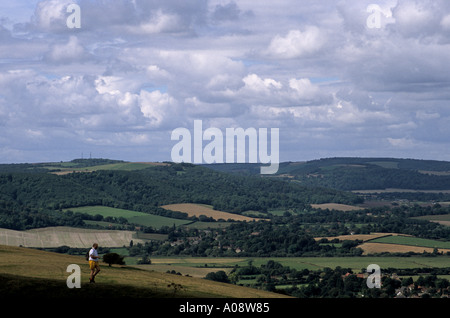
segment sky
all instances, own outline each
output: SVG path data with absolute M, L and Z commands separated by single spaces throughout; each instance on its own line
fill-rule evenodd
M 171 151 L 177 142 L 171 139 L 172 131 L 181 127 L 193 130 L 195 120 L 201 120 L 203 128 L 216 128 L 225 133 L 227 128 L 279 128 L 279 161 L 300 161 L 331 157 L 385 157 L 450 160 L 450 0 L 391 0 L 387 1 L 285 0 L 270 1 L 254 0 L 201 0 L 197 1 L 151 0 L 7 0 L 0 3 L 0 163 L 66 161 L 81 157 L 106 158 L 130 161 L 171 161 Z

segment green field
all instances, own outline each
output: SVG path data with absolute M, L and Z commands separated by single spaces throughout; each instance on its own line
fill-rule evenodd
M 450 248 L 450 242 L 447 242 L 427 239 L 397 235 L 398 236 L 386 236 L 378 238 L 369 241 L 367 242 L 374 243 L 382 243 L 397 244 L 415 246 L 434 248 L 443 248 L 447 249 Z
M 216 228 L 225 228 L 233 224 L 229 222 L 204 222 L 171 218 L 162 216 L 154 215 L 146 213 L 123 209 L 101 206 L 85 206 L 83 207 L 79 207 L 67 209 L 65 211 L 69 210 L 74 212 L 85 213 L 91 215 L 101 215 L 104 217 L 124 217 L 128 222 L 139 225 L 152 227 L 156 229 L 166 226 L 185 226 L 191 228 L 201 229 Z M 96 224 L 107 227 L 110 223 L 102 221 L 91 221 L 89 220 L 85 223 L 92 224 Z
M 267 263 L 270 259 L 278 262 L 285 266 L 299 270 L 307 269 L 310 270 L 316 270 L 328 267 L 333 269 L 337 267 L 349 268 L 357 272 L 371 264 L 376 264 L 380 266 L 381 270 L 384 268 L 415 268 L 450 267 L 450 257 L 428 257 L 412 256 L 410 257 L 278 257 L 250 258 L 252 257 L 234 258 L 178 257 L 152 257 L 152 265 L 145 265 L 144 268 L 164 271 L 175 268 L 183 274 L 183 268 L 186 273 L 192 274 L 193 269 L 207 269 L 211 270 L 221 268 L 227 268 L 230 270 L 235 266 L 247 266 L 250 261 L 257 267 Z
M 101 215 L 104 217 L 121 217 L 125 218 L 129 222 L 134 224 L 146 226 L 150 226 L 157 229 L 166 226 L 178 226 L 187 224 L 193 221 L 176 219 L 139 212 L 128 210 L 108 207 L 102 206 L 84 206 L 86 207 L 81 207 L 66 209 L 74 212 L 85 213 L 91 215 Z
M 414 217 L 414 219 L 419 219 L 426 220 L 439 223 L 443 225 L 450 226 L 450 214 L 445 214 L 443 215 L 427 215 L 418 217 Z M 449 203 L 445 202 L 445 205 L 449 205 L 447 204 Z M 444 204 L 444 203 L 442 204 L 443 206 Z
M 71 162 L 67 162 L 63 163 L 59 163 L 49 164 L 42 167 L 51 170 L 58 170 L 62 173 L 67 172 L 67 173 L 76 172 L 90 172 L 100 170 L 118 170 L 131 171 L 145 169 L 153 166 L 162 165 L 166 165 L 162 163 L 144 162 L 126 162 L 110 163 L 91 166 L 80 166 L 79 164 Z

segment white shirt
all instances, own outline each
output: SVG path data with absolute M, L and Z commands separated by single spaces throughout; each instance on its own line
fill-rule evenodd
M 92 258 L 92 256 L 98 256 L 97 250 L 93 248 L 92 247 L 89 253 L 89 261 L 98 261 L 98 258 Z

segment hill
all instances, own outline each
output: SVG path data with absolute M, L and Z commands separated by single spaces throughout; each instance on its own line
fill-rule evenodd
M 137 243 L 144 243 L 145 241 L 137 238 L 135 231 L 103 230 L 66 227 L 47 227 L 23 231 L 19 231 L 0 228 L 0 244 L 3 245 L 42 248 L 48 248 L 64 246 L 68 246 L 74 248 L 89 248 L 93 242 L 102 242 L 102 246 L 113 247 L 120 247 L 129 244 L 131 240 Z
M 65 209 L 87 206 L 104 206 L 174 218 L 196 220 L 196 217 L 191 217 L 186 213 L 164 209 L 162 205 L 186 203 L 206 204 L 218 211 L 239 214 L 249 210 L 266 213 L 271 209 L 307 208 L 309 204 L 332 203 L 352 204 L 360 200 L 356 195 L 342 191 L 308 186 L 255 176 L 241 176 L 212 170 L 204 167 L 187 164 L 148 165 L 145 169 L 141 165 L 136 169 L 124 170 L 110 169 L 110 164 L 107 160 L 102 169 L 98 168 L 98 162 L 91 166 L 97 169 L 87 172 L 72 173 L 61 175 L 56 175 L 43 168 L 29 169 L 28 164 L 20 165 L 6 165 L 1 168 L 0 179 L 0 227 L 18 230 L 49 226 L 83 226 L 83 215 L 62 213 Z
M 82 298 L 93 297 L 100 298 L 104 297 L 139 298 L 179 297 L 186 298 L 277 298 L 286 296 L 275 293 L 202 279 L 144 270 L 126 266 L 101 266 L 102 271 L 97 278 L 95 285 L 88 283 L 89 271 L 87 263 L 82 257 L 59 254 L 25 248 L 0 245 L 0 293 L 0 297 L 63 298 Z M 78 264 L 81 269 L 81 288 L 69 289 L 65 283 L 71 272 L 66 272 L 69 264 Z
M 450 162 L 445 161 L 387 158 L 327 158 L 302 162 L 285 162 L 280 164 L 277 174 L 269 177 L 276 177 L 306 186 L 316 186 L 348 191 L 353 190 L 371 190 L 392 188 L 397 189 L 408 189 L 421 191 L 436 190 L 450 190 Z M 257 173 L 257 164 L 222 164 L 220 165 L 204 165 L 215 170 L 244 175 L 253 175 Z

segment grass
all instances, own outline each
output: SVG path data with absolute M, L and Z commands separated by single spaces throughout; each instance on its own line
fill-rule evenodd
M 96 241 L 101 242 L 102 246 L 112 247 L 128 245 L 132 239 L 137 243 L 139 242 L 143 243 L 145 239 L 136 237 L 136 233 L 132 231 L 112 230 L 100 230 L 66 227 L 49 227 L 22 231 L 18 231 L 6 229 L 0 229 L 0 244 L 16 246 L 33 247 L 57 247 L 65 245 L 73 247 L 84 248 L 88 248 Z
M 58 165 L 51 165 L 44 167 L 50 170 L 53 169 L 59 169 L 60 171 L 52 172 L 55 174 L 66 174 L 76 172 L 91 172 L 99 170 L 118 170 L 131 171 L 145 169 L 153 166 L 164 165 L 168 165 L 164 163 L 152 162 L 121 162 L 119 163 L 114 163 L 94 166 L 82 167 L 77 167 L 77 164 L 71 163 L 65 163 Z
M 268 298 L 283 297 L 283 295 L 271 293 L 265 291 L 228 284 L 219 283 L 199 278 L 213 271 L 224 270 L 228 272 L 236 265 L 241 266 L 247 266 L 250 261 L 257 267 L 272 260 L 298 270 L 305 269 L 313 270 L 338 267 L 349 268 L 355 272 L 359 272 L 370 264 L 377 264 L 381 267 L 381 271 L 386 268 L 424 268 L 449 267 L 450 256 L 434 257 L 310 257 L 254 258 L 246 257 L 240 258 L 152 257 L 152 265 L 134 266 L 120 266 L 114 265 L 110 267 L 101 262 L 102 270 L 96 280 L 97 284 L 88 284 L 89 269 L 83 257 L 59 254 L 31 249 L 0 245 L 0 297 L 28 297 L 85 298 L 89 297 L 106 298 L 210 298 Z M 80 289 L 69 289 L 66 285 L 66 280 L 70 274 L 66 270 L 69 264 L 78 264 L 81 269 L 81 280 L 82 284 Z M 167 274 L 166 270 L 175 270 L 183 275 Z M 123 253 L 119 248 L 116 252 Z
M 415 246 L 422 247 L 435 248 L 439 248 L 450 249 L 450 242 L 439 241 L 435 240 L 419 238 L 415 237 L 396 235 L 398 236 L 387 236 L 374 239 L 369 241 L 372 243 L 382 243 L 397 244 Z
M 342 204 L 332 203 L 325 203 L 323 204 L 311 204 L 311 207 L 315 209 L 321 209 L 325 210 L 327 209 L 331 210 L 344 211 L 351 211 L 362 210 L 363 208 L 356 206 Z
M 265 257 L 261 258 L 255 257 L 229 258 L 183 257 L 151 257 L 152 265 L 146 265 L 142 268 L 152 269 L 153 265 L 158 265 L 158 270 L 165 271 L 174 266 L 184 275 L 183 269 L 187 272 L 193 269 L 207 268 L 209 271 L 220 270 L 230 271 L 236 265 L 241 266 L 247 266 L 250 260 L 256 268 L 261 265 L 266 264 L 268 260 L 273 260 L 282 264 L 298 270 L 308 269 L 309 270 L 315 270 L 327 267 L 334 268 L 338 266 L 344 268 L 350 268 L 355 271 L 359 271 L 371 264 L 377 264 L 382 268 L 407 268 L 438 267 L 450 267 L 450 257 L 446 256 L 438 257 L 423 257 L 419 256 L 403 257 L 391 257 L 387 256 L 375 257 L 368 257 Z
M 90 215 L 94 215 L 98 214 L 104 217 L 123 217 L 131 223 L 139 225 L 148 226 L 158 229 L 165 226 L 185 226 L 198 229 L 219 228 L 225 228 L 232 224 L 229 222 L 203 222 L 199 221 L 195 222 L 188 220 L 177 219 L 129 210 L 109 207 L 101 206 L 86 206 L 84 207 L 80 207 L 65 209 L 75 212 L 85 213 Z M 85 221 L 86 223 L 93 224 L 97 224 L 106 227 L 111 223 L 101 221 Z M 209 208 L 205 207 L 203 208 L 207 209 Z
M 260 219 L 237 214 L 230 213 L 221 211 L 215 210 L 210 206 L 202 204 L 184 203 L 176 204 L 163 205 L 162 208 L 169 210 L 182 212 L 186 213 L 190 216 L 194 216 L 198 217 L 201 215 L 212 218 L 216 220 L 221 220 L 219 219 L 227 220 L 229 219 L 237 221 L 247 221 L 260 220 Z
M 412 218 L 415 219 L 420 219 L 427 220 L 432 222 L 436 222 L 446 226 L 450 226 L 450 214 L 446 214 L 442 215 L 429 215 L 417 217 Z M 447 205 L 448 205 L 448 203 L 444 204 Z
M 83 257 L 66 255 L 25 248 L 6 246 L 0 245 L 0 293 L 0 297 L 19 297 L 81 298 L 94 297 L 98 298 L 107 297 L 126 297 L 133 298 L 137 297 L 152 298 L 158 297 L 165 298 L 175 297 L 182 298 L 276 298 L 285 296 L 274 293 L 196 278 L 170 274 L 148 270 L 142 270 L 134 267 L 114 265 L 110 267 L 101 262 L 101 273 L 97 276 L 95 285 L 88 283 L 89 271 L 87 263 Z M 81 289 L 69 289 L 65 283 L 71 273 L 66 271 L 69 264 L 78 264 L 81 269 Z
M 104 217 L 122 217 L 126 219 L 131 223 L 146 226 L 150 226 L 157 229 L 166 226 L 178 226 L 190 223 L 193 221 L 170 218 L 141 212 L 102 206 L 86 206 L 84 207 L 79 207 L 67 209 L 74 212 L 85 213 L 91 215 L 96 215 L 98 214 Z

